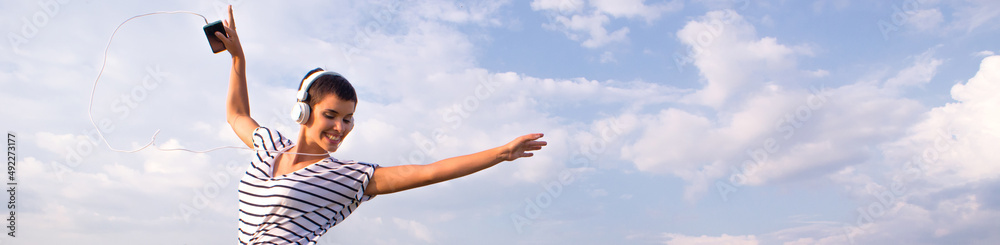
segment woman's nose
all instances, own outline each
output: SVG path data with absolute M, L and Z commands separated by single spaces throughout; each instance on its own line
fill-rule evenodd
M 335 120 L 333 123 L 333 129 L 338 133 L 342 133 L 344 127 L 343 122 L 339 121 L 340 120 Z

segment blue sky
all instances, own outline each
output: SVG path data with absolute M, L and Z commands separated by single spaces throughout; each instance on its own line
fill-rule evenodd
M 213 244 L 236 242 L 236 180 L 245 169 L 250 152 L 233 148 L 197 154 L 146 149 L 137 153 L 113 152 L 93 131 L 87 108 L 108 39 L 118 23 L 132 16 L 155 11 L 186 10 L 204 14 L 211 21 L 222 18 L 224 5 L 233 4 L 247 59 L 252 113 L 257 121 L 292 135 L 298 130 L 287 116 L 299 79 L 314 67 L 342 72 L 360 92 L 356 128 L 334 157 L 377 163 L 384 166 L 433 161 L 498 146 L 524 133 L 543 132 L 550 145 L 531 158 L 511 162 L 453 181 L 373 199 L 320 239 L 321 244 L 987 244 L 1000 238 L 1000 167 L 994 145 L 999 139 L 1000 50 L 997 46 L 1000 3 L 982 0 L 936 1 L 594 0 L 472 1 L 211 1 L 103 2 L 45 0 L 0 3 L 0 29 L 5 35 L 0 62 L 0 128 L 18 134 L 17 238 L 0 237 L 0 243 Z M 223 119 L 229 54 L 211 54 L 201 31 L 201 17 L 173 14 L 139 18 L 121 27 L 108 53 L 108 66 L 95 91 L 93 117 L 103 123 L 108 145 L 135 150 L 159 130 L 155 142 L 161 147 L 199 150 L 240 144 Z

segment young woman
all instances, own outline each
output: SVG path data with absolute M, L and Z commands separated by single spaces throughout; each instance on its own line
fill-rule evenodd
M 257 152 L 239 184 L 239 241 L 243 244 L 275 243 L 280 244 L 314 244 L 321 235 L 347 217 L 362 203 L 377 195 L 407 190 L 461 177 L 490 167 L 500 163 L 534 155 L 529 152 L 541 149 L 547 143 L 539 140 L 543 134 L 532 134 L 521 136 L 502 146 L 472 154 L 450 158 L 425 165 L 409 165 L 381 167 L 376 164 L 339 160 L 330 156 L 350 133 L 354 126 L 354 114 L 357 102 L 355 90 L 342 75 L 317 69 L 309 72 L 300 84 L 294 118 L 301 124 L 299 132 L 293 141 L 275 130 L 260 126 L 250 115 L 245 72 L 245 59 L 235 26 L 231 5 L 228 18 L 223 24 L 228 35 L 214 33 L 225 45 L 232 57 L 232 64 L 227 101 L 227 120 L 238 137 Z

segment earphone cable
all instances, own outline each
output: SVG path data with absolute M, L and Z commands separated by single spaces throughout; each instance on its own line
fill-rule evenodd
M 156 149 L 163 151 L 183 151 L 195 153 L 205 153 L 223 149 L 241 149 L 252 150 L 251 148 L 239 146 L 225 146 L 217 147 L 206 150 L 192 150 L 184 148 L 162 148 L 155 144 L 156 138 L 160 131 L 159 128 L 154 132 L 149 142 L 139 148 L 132 150 L 125 150 L 117 149 L 110 145 L 103 133 L 97 125 L 93 117 L 93 103 L 98 83 L 106 67 L 109 50 L 114 37 L 121 27 L 131 20 L 142 17 L 159 14 L 190 14 L 199 16 L 208 24 L 207 18 L 200 14 L 188 11 L 158 11 L 134 16 L 127 19 L 117 26 L 110 37 L 105 49 L 102 64 L 94 83 L 90 98 L 88 109 L 88 114 L 90 121 L 101 139 L 109 149 L 119 152 L 132 153 L 140 151 L 151 146 L 156 146 Z M 283 152 L 285 154 L 308 155 L 315 156 L 327 156 L 330 154 L 300 153 Z M 265 151 L 276 153 L 283 153 L 275 150 L 267 150 Z

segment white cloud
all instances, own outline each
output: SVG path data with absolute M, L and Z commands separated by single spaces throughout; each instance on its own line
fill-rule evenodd
M 948 2 L 954 5 L 955 11 L 953 14 L 954 18 L 951 24 L 951 28 L 953 28 L 970 32 L 984 25 L 989 24 L 993 20 L 1000 16 L 1000 2 L 987 0 L 965 0 L 967 1 L 952 2 Z
M 809 76 L 817 78 L 820 78 L 825 77 L 830 75 L 829 71 L 821 69 L 817 69 L 819 70 L 809 71 L 806 72 Z
M 693 2 L 699 2 L 710 9 L 716 10 L 723 9 L 744 9 L 749 6 L 752 1 L 744 1 L 722 0 L 696 0 Z
M 393 223 L 399 228 L 408 231 L 411 235 L 420 240 L 424 242 L 431 243 L 435 242 L 431 232 L 426 225 L 424 225 L 419 222 L 412 220 L 406 220 L 397 218 L 393 218 Z
M 573 15 L 569 17 L 565 16 L 556 16 L 554 24 L 546 24 L 544 27 L 555 30 L 562 30 L 571 39 L 575 41 L 582 41 L 581 46 L 589 48 L 596 48 L 604 46 L 610 43 L 620 42 L 624 42 L 628 40 L 627 35 L 629 31 L 629 27 L 623 27 L 610 33 L 604 26 L 611 21 L 606 15 L 600 14 L 594 14 L 590 15 Z
M 761 236 L 763 240 L 785 241 L 791 244 L 843 244 L 847 243 L 866 244 L 894 243 L 901 242 L 909 244 L 963 244 L 988 243 L 999 236 L 985 231 L 1000 227 L 988 220 L 1000 217 L 1000 213 L 995 210 L 984 210 L 978 197 L 973 195 L 960 195 L 954 198 L 942 199 L 935 203 L 933 207 L 923 207 L 904 202 L 897 202 L 879 215 L 863 215 L 855 211 L 849 224 L 798 227 L 792 228 Z M 963 232 L 967 234 L 971 232 L 981 234 L 974 236 L 955 235 Z M 862 221 L 863 226 L 855 226 L 855 219 Z M 865 210 L 870 206 L 866 204 L 858 208 Z
M 913 66 L 900 70 L 896 76 L 877 83 L 863 81 L 838 87 L 820 90 L 816 88 L 807 89 L 801 83 L 824 73 L 797 70 L 796 55 L 812 55 L 808 48 L 783 46 L 774 38 L 757 38 L 753 28 L 738 15 L 729 11 L 715 11 L 698 20 L 690 22 L 677 35 L 685 43 L 702 50 L 694 55 L 694 62 L 706 81 L 704 87 L 685 96 L 682 101 L 687 103 L 712 105 L 715 111 L 695 113 L 674 108 L 661 110 L 658 115 L 640 115 L 642 124 L 636 142 L 623 147 L 621 157 L 636 164 L 638 170 L 673 175 L 685 180 L 685 200 L 695 201 L 718 180 L 726 181 L 740 179 L 737 184 L 758 185 L 815 179 L 851 166 L 871 161 L 879 155 L 877 145 L 900 138 L 924 109 L 918 102 L 900 97 L 896 90 L 901 87 L 924 84 L 931 80 L 942 61 L 933 57 L 930 50 L 915 58 Z M 769 141 L 774 145 L 774 152 L 762 152 Z M 759 166 L 756 159 L 767 159 Z M 673 150 L 663 152 L 663 146 Z M 706 43 L 705 35 L 712 38 Z
M 662 235 L 667 239 L 662 243 L 669 245 L 697 245 L 720 244 L 743 245 L 755 245 L 759 243 L 754 235 L 742 236 L 734 236 L 723 234 L 720 236 L 708 236 L 704 235 L 700 236 L 688 236 L 680 234 L 670 233 Z
M 984 50 L 975 53 L 974 56 L 982 57 L 986 57 L 995 55 L 996 53 L 990 50 Z
M 717 137 L 705 136 L 704 132 L 711 132 L 712 123 L 708 119 L 677 109 L 666 109 L 654 117 L 645 117 L 641 127 L 645 130 L 639 134 L 647 136 L 636 141 L 634 145 L 623 147 L 622 156 L 634 163 L 640 171 L 663 172 L 668 172 L 673 169 L 688 170 L 703 165 L 708 159 L 703 158 L 715 150 L 704 146 L 711 145 L 701 142 L 689 142 L 688 140 L 710 141 Z M 661 150 L 665 145 L 675 150 L 667 151 Z
M 865 163 L 878 155 L 876 147 L 881 142 L 891 141 L 905 132 L 907 126 L 913 123 L 924 108 L 915 101 L 903 98 L 894 97 L 893 92 L 889 92 L 874 86 L 859 83 L 831 89 L 824 94 L 828 101 L 812 110 L 806 100 L 800 100 L 802 104 L 786 110 L 795 120 L 782 120 L 782 129 L 778 129 L 780 144 L 784 149 L 777 154 L 771 156 L 772 161 L 756 170 L 748 178 L 749 184 L 760 184 L 773 180 L 781 180 L 792 179 L 803 180 L 828 174 L 847 166 Z M 890 110 L 894 113 L 884 113 Z
M 939 26 L 944 22 L 943 14 L 937 9 L 921 9 L 913 12 L 909 17 L 908 23 L 910 23 L 913 28 L 918 31 L 933 31 L 938 30 Z
M 436 1 L 428 1 L 414 2 L 417 6 L 412 7 L 417 10 L 413 12 L 419 14 L 423 17 L 430 19 L 438 19 L 443 21 L 459 23 L 477 23 L 483 25 L 500 25 L 501 21 L 494 15 L 500 7 L 509 3 L 509 1 L 468 1 L 458 2 L 438 0 Z
M 802 123 L 813 124 L 815 128 L 805 128 L 795 131 L 796 143 L 787 146 L 787 153 L 778 155 L 772 158 L 773 162 L 754 171 L 748 178 L 749 184 L 762 184 L 768 179 L 806 178 L 803 176 L 817 176 L 816 172 L 808 175 L 809 171 L 825 168 L 833 169 L 865 162 L 878 155 L 877 142 L 889 142 L 903 135 L 908 126 L 912 125 L 924 108 L 915 101 L 898 97 L 898 90 L 904 87 L 926 84 L 934 77 L 943 61 L 932 57 L 933 51 L 929 50 L 915 57 L 913 65 L 899 70 L 895 76 L 885 80 L 881 86 L 862 82 L 831 89 L 825 94 L 829 101 L 816 110 L 809 110 L 812 115 Z M 794 110 L 797 117 L 801 110 Z M 883 113 L 891 110 L 891 114 Z M 801 135 L 802 130 L 807 135 Z
M 992 151 L 983 145 L 1000 139 L 1000 128 L 991 122 L 1000 119 L 994 112 L 999 98 L 996 94 L 1000 89 L 996 81 L 1000 81 L 1000 56 L 992 56 L 984 59 L 977 74 L 966 83 L 955 85 L 952 89 L 952 96 L 957 102 L 934 108 L 925 113 L 925 119 L 915 124 L 907 130 L 907 135 L 892 142 L 887 142 L 881 147 L 887 164 L 895 169 L 890 175 L 879 174 L 871 176 L 873 180 L 894 181 L 907 185 L 913 195 L 923 195 L 934 193 L 950 186 L 963 186 L 990 180 L 1000 176 L 1000 169 L 993 162 L 1000 160 Z M 878 186 L 889 186 L 887 182 Z M 869 174 L 860 171 L 859 175 Z
M 600 62 L 603 63 L 617 63 L 617 61 L 613 53 L 609 51 L 606 51 L 600 55 Z
M 669 2 L 664 2 L 648 5 L 645 4 L 645 0 L 591 0 L 590 4 L 599 12 L 605 13 L 617 18 L 643 18 L 648 23 L 659 19 L 662 13 L 675 12 L 683 8 L 683 2 L 678 0 L 673 0 Z
M 929 83 L 932 78 L 936 75 L 937 69 L 943 62 L 942 60 L 932 58 L 933 50 L 930 50 L 920 55 L 915 57 L 914 65 L 898 72 L 895 77 L 891 78 L 886 81 L 884 86 L 888 89 L 898 89 L 903 87 L 921 85 Z
M 561 31 L 570 39 L 576 41 L 581 41 L 581 46 L 589 48 L 599 48 L 614 43 L 628 42 L 629 27 L 622 27 L 609 32 L 608 27 L 612 19 L 609 17 L 620 18 L 642 18 L 648 25 L 660 18 L 663 13 L 676 12 L 683 8 L 683 3 L 677 0 L 649 5 L 645 5 L 644 0 L 612 1 L 600 0 L 594 0 L 589 3 L 594 10 L 587 15 L 587 9 L 583 1 L 539 0 L 535 0 L 531 4 L 533 10 L 542 11 L 551 16 L 551 22 L 543 25 L 546 29 Z
M 929 1 L 902 2 L 892 6 L 892 13 L 885 21 L 914 32 L 944 35 L 953 35 L 957 32 L 969 33 L 980 28 L 993 28 L 988 25 L 993 20 L 1000 16 L 1000 5 L 995 1 L 984 0 L 938 1 Z
M 953 85 L 951 96 L 957 101 L 931 110 L 928 114 L 929 118 L 912 128 L 911 135 L 893 144 L 890 150 L 895 157 L 890 159 L 907 159 L 911 156 L 935 155 L 927 152 L 939 152 L 940 164 L 928 164 L 927 175 L 944 184 L 954 181 L 966 183 L 989 179 L 1000 175 L 1000 168 L 990 163 L 1000 159 L 982 144 L 1000 139 L 1000 128 L 994 122 L 999 119 L 995 111 L 1000 98 L 997 94 L 1000 90 L 1000 56 L 991 56 L 983 59 L 978 73 L 966 83 Z M 946 147 L 946 142 L 954 142 L 952 147 Z
M 776 79 L 781 77 L 770 77 L 795 69 L 796 56 L 812 54 L 808 47 L 792 47 L 778 43 L 777 39 L 770 37 L 758 38 L 754 27 L 744 20 L 742 16 L 731 10 L 711 11 L 705 15 L 687 23 L 677 34 L 681 42 L 690 48 L 694 65 L 701 71 L 705 85 L 702 89 L 686 98 L 689 102 L 706 105 L 716 108 L 724 106 L 733 99 L 738 99 L 739 91 L 757 88 L 771 79 Z
M 569 13 L 578 12 L 582 11 L 585 5 L 583 0 L 535 0 L 530 3 L 531 9 L 537 11 L 542 10 L 558 11 L 562 13 Z
M 908 244 L 975 243 L 987 243 L 998 238 L 997 234 L 985 231 L 1000 228 L 993 220 L 1000 216 L 1000 202 L 988 196 L 1000 186 L 996 180 L 1000 174 L 1000 170 L 995 163 L 1000 160 L 987 145 L 1000 139 L 1000 130 L 994 122 L 1000 119 L 996 115 L 1000 89 L 1000 56 L 992 56 L 984 59 L 976 75 L 963 84 L 956 84 L 952 89 L 952 96 L 957 102 L 927 110 L 922 120 L 908 128 L 906 134 L 894 140 L 883 143 L 879 148 L 884 157 L 870 165 L 851 167 L 831 176 L 832 180 L 846 188 L 850 197 L 857 200 L 858 210 L 852 210 L 848 219 L 839 220 L 840 225 L 813 225 L 791 228 L 761 236 L 763 240 L 785 241 L 794 244 L 841 244 L 852 241 L 861 244 L 894 243 L 903 242 Z

